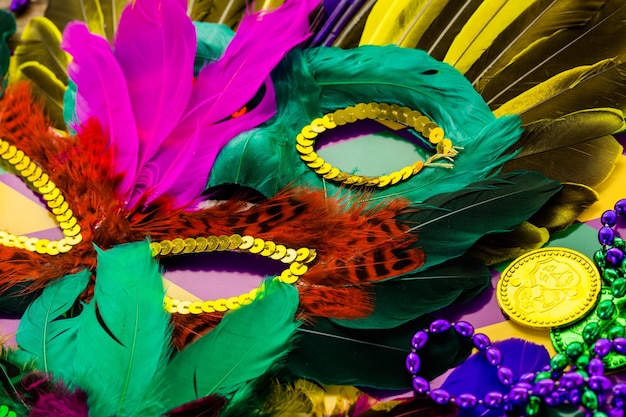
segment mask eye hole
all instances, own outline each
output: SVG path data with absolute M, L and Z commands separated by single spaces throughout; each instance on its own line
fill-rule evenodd
M 438 73 L 438 70 L 432 69 L 431 70 L 427 70 L 422 72 L 422 75 L 434 75 Z

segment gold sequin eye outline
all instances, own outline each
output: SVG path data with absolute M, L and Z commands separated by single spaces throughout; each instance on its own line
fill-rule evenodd
M 426 116 L 418 111 L 392 104 L 371 102 L 358 104 L 334 111 L 314 120 L 308 125 L 304 126 L 296 137 L 296 148 L 302 161 L 317 174 L 328 180 L 348 185 L 383 188 L 405 181 L 421 172 L 423 168 L 434 167 L 453 168 L 454 157 L 458 154 L 459 147 L 455 147 L 450 139 L 445 137 L 444 131 Z M 345 172 L 333 166 L 318 155 L 315 150 L 316 139 L 319 134 L 337 127 L 365 119 L 393 121 L 414 129 L 425 137 L 435 146 L 436 152 L 425 161 L 417 161 L 411 165 L 382 176 L 370 176 L 356 175 Z M 437 162 L 443 159 L 448 162 Z
M 308 271 L 309 265 L 317 257 L 316 250 L 303 247 L 298 249 L 288 248 L 283 245 L 246 235 L 233 234 L 229 236 L 224 235 L 182 239 L 178 238 L 156 242 L 150 244 L 153 257 L 162 256 L 168 256 L 191 253 L 230 251 L 248 253 L 266 257 L 284 263 L 287 267 L 275 279 L 288 284 L 293 284 Z M 187 314 L 197 314 L 219 312 L 235 309 L 250 303 L 255 299 L 258 289 L 255 288 L 249 292 L 233 297 L 214 300 L 196 301 L 179 300 L 166 296 L 164 300 L 164 309 L 170 313 Z
M 34 162 L 24 152 L 5 140 L 0 139 L 0 156 L 15 172 L 19 176 L 39 194 L 43 197 L 50 212 L 56 216 L 56 220 L 64 236 L 61 240 L 55 240 L 41 239 L 32 237 L 12 234 L 7 231 L 0 230 L 0 246 L 13 247 L 43 254 L 56 255 L 69 252 L 73 247 L 82 241 L 81 228 L 62 192 L 43 170 Z

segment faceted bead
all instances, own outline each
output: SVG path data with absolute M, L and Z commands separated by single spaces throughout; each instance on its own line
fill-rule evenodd
M 601 250 L 597 250 L 594 254 L 593 258 L 597 266 L 601 268 L 605 266 L 606 262 L 606 256 L 605 251 Z
M 430 326 L 429 329 L 431 333 L 442 333 L 450 329 L 451 325 L 449 321 L 443 319 L 440 319 L 433 321 Z
M 613 246 L 623 250 L 626 249 L 626 241 L 625 241 L 621 238 L 616 236 L 614 239 L 613 244 Z
M 431 397 L 437 404 L 444 405 L 449 403 L 451 397 L 449 393 L 447 391 L 440 389 L 434 389 L 430 394 Z
M 587 354 L 582 354 L 576 361 L 576 367 L 580 369 L 586 369 L 587 365 L 588 366 L 590 359 L 589 355 Z
M 528 404 L 526 407 L 526 416 L 529 417 L 533 417 L 537 415 L 540 409 L 540 398 L 535 396 L 531 396 Z
M 620 249 L 616 247 L 611 247 L 613 248 L 608 249 L 606 256 L 607 261 L 608 261 L 612 264 L 618 266 L 620 265 L 624 258 L 624 252 Z
M 590 390 L 585 390 L 581 398 L 581 401 L 582 405 L 589 409 L 593 409 L 594 410 L 598 408 L 598 398 L 596 394 L 592 391 Z
M 607 339 L 598 339 L 594 345 L 593 350 L 599 357 L 603 357 L 605 356 L 611 351 L 612 347 L 612 342 L 611 342 Z
M 626 294 L 626 279 L 622 277 L 618 277 L 613 281 L 611 285 L 611 289 L 612 295 L 616 298 L 621 298 L 625 296 Z
M 617 397 L 613 397 L 611 401 L 611 406 L 614 408 L 623 409 L 626 404 L 626 400 L 622 399 L 624 398 Z
M 536 383 L 534 388 L 533 391 L 536 395 L 543 397 L 548 395 L 554 390 L 555 386 L 555 382 L 551 379 L 542 379 Z
M 620 273 L 617 269 L 606 266 L 602 272 L 602 278 L 607 281 L 611 283 L 613 282 L 620 277 Z
M 488 347 L 485 352 L 487 360 L 492 366 L 496 366 L 501 364 L 502 358 L 502 354 L 500 350 L 498 348 L 494 347 Z
M 407 370 L 412 374 L 416 374 L 418 373 L 420 369 L 421 363 L 420 359 L 417 353 L 413 352 L 412 352 L 407 355 L 406 362 L 405 362 Z
M 430 385 L 428 381 L 424 378 L 419 376 L 414 376 L 413 379 L 412 384 L 415 391 L 420 394 L 424 394 L 429 392 L 430 390 Z
M 525 373 L 520 376 L 519 381 L 521 383 L 526 383 L 530 384 L 534 383 L 536 376 L 534 373 Z
M 622 405 L 622 407 L 617 407 L 609 410 L 608 413 L 609 411 L 608 417 L 625 417 L 625 412 Z
M 614 208 L 618 215 L 622 215 L 626 214 L 626 199 L 620 199 L 617 203 L 616 201 Z
M 506 386 L 510 386 L 514 381 L 514 375 L 513 371 L 509 368 L 504 366 L 498 368 L 497 375 L 499 380 L 502 384 Z
M 488 408 L 491 409 L 496 409 L 501 407 L 502 406 L 503 398 L 503 394 L 499 392 L 490 392 L 485 395 L 485 396 L 483 400 L 484 405 Z
M 596 411 L 593 413 L 593 417 L 610 417 L 607 414 L 601 411 Z
M 581 393 L 580 389 L 571 389 L 573 390 L 569 391 L 568 398 L 569 401 L 572 405 L 576 405 L 580 403 L 581 399 Z
M 509 393 L 509 400 L 516 404 L 521 404 L 525 403 L 528 399 L 528 389 L 523 388 L 518 386 L 515 386 Z
M 614 231 L 611 227 L 605 226 L 599 230 L 598 235 L 598 239 L 600 243 L 604 245 L 608 245 L 612 244 L 615 236 L 615 232 Z
M 620 354 L 625 355 L 626 353 L 626 338 L 622 337 L 618 337 L 613 340 L 613 347 L 616 352 Z
M 617 338 L 623 338 L 626 334 L 626 330 L 623 326 L 618 324 L 610 328 L 608 332 L 609 339 L 613 340 Z
M 559 392 L 555 391 L 548 396 L 544 399 L 544 400 L 548 406 L 553 407 L 557 406 L 561 404 L 566 400 L 566 396 Z
M 456 323 L 453 326 L 456 332 L 460 335 L 466 337 L 470 337 L 472 336 L 474 332 L 474 327 L 469 323 L 464 321 L 460 321 Z
M 594 358 L 590 360 L 588 367 L 588 371 L 589 375 L 604 375 L 604 364 L 602 360 L 597 358 Z
M 597 316 L 602 320 L 608 320 L 612 317 L 616 310 L 616 306 L 612 300 L 604 300 L 599 303 L 597 310 Z
M 591 344 L 600 337 L 601 328 L 599 324 L 595 322 L 591 322 L 593 323 L 589 323 L 583 328 L 582 335 L 583 338 L 586 343 Z
M 417 350 L 421 349 L 427 342 L 428 338 L 428 333 L 422 330 L 420 331 L 419 331 L 413 336 L 411 344 L 414 349 Z
M 469 394 L 465 393 L 467 394 L 461 394 L 457 399 L 457 404 L 460 408 L 465 410 L 472 409 L 477 405 L 477 399 L 475 395 Z
M 490 340 L 487 335 L 480 333 L 476 333 L 472 338 L 474 344 L 476 348 L 482 351 L 489 347 L 491 343 Z
M 598 239 L 602 245 L 610 245 L 615 237 L 615 231 L 609 227 L 605 226 L 600 228 L 598 232 Z
M 567 345 L 567 346 L 565 350 L 566 355 L 571 359 L 577 359 L 584 351 L 584 346 L 579 342 L 572 342 Z
M 614 210 L 607 210 L 602 214 L 601 219 L 601 223 L 605 226 L 613 226 L 617 223 L 618 215 Z
M 599 392 L 609 391 L 612 387 L 612 383 L 606 376 L 595 375 L 590 377 L 588 384 L 589 388 L 594 391 Z
M 584 378 L 580 373 L 576 372 L 568 372 L 563 375 L 560 380 L 560 386 L 565 388 L 570 389 L 581 386 L 584 382 Z
M 567 356 L 563 353 L 558 353 L 551 359 L 550 364 L 552 369 L 555 370 L 560 371 L 564 369 L 568 364 L 568 360 Z
M 615 396 L 626 399 L 626 383 L 616 383 L 613 387 L 612 391 Z

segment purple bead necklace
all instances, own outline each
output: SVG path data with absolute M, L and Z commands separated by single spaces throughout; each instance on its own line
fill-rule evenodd
M 455 404 L 462 410 L 471 410 L 481 405 L 490 410 L 501 410 L 509 415 L 536 416 L 542 403 L 554 407 L 565 404 L 581 408 L 588 417 L 624 417 L 626 405 L 626 383 L 613 383 L 605 375 L 605 367 L 602 359 L 612 351 L 626 356 L 626 338 L 621 335 L 612 339 L 602 338 L 586 341 L 590 348 L 586 349 L 582 343 L 570 343 L 563 353 L 556 354 L 542 371 L 529 373 L 516 377 L 511 369 L 502 365 L 502 353 L 485 334 L 475 333 L 472 324 L 462 321 L 453 323 L 440 319 L 432 322 L 428 329 L 418 331 L 411 340 L 411 351 L 406 359 L 406 367 L 412 376 L 412 385 L 416 393 L 430 396 L 438 405 Z M 419 375 L 421 364 L 418 352 L 426 345 L 429 335 L 446 332 L 452 329 L 462 337 L 470 338 L 477 349 L 496 370 L 498 379 L 504 388 L 503 392 L 489 392 L 481 399 L 470 393 L 454 396 L 442 389 L 431 389 L 429 381 Z M 619 216 L 626 215 L 626 199 L 621 199 L 615 205 L 615 209 L 605 211 L 600 219 L 603 225 L 598 234 L 599 240 L 603 247 L 593 257 L 600 270 L 604 280 L 610 283 L 614 298 L 623 298 L 626 294 L 626 243 L 617 236 L 614 228 Z

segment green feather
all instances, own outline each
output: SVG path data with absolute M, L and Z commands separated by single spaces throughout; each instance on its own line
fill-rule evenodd
M 28 414 L 28 408 L 23 399 L 19 390 L 19 383 L 26 374 L 35 370 L 34 368 L 35 358 L 26 352 L 10 347 L 0 346 L 0 404 L 5 405 L 19 416 L 24 416 Z M 0 416 L 3 415 L 0 407 Z
M 231 395 L 243 387 L 246 383 L 263 375 L 286 354 L 290 341 L 299 324 L 294 320 L 298 304 L 298 294 L 295 287 L 273 280 L 266 280 L 256 299 L 250 304 L 228 313 L 214 330 L 189 346 L 173 358 L 171 362 L 165 370 L 159 383 L 163 387 L 167 386 L 165 402 L 171 408 L 211 394 Z
M 47 359 L 48 369 L 55 377 L 62 377 L 69 383 L 79 387 L 87 393 L 91 416 L 132 416 L 157 415 L 165 410 L 159 404 L 159 392 L 148 388 L 146 381 L 152 381 L 166 363 L 169 353 L 168 342 L 171 336 L 169 316 L 163 309 L 164 290 L 158 264 L 152 259 L 148 241 L 117 246 L 107 251 L 98 250 L 97 277 L 93 299 L 85 305 L 78 316 L 67 319 L 59 319 L 59 314 L 73 305 L 76 298 L 84 288 L 84 282 L 89 276 L 88 272 L 66 277 L 45 289 L 42 295 L 26 313 L 27 321 L 19 325 L 18 342 L 22 348 Z
M 0 10 L 0 26 L 3 30 L 0 30 L 0 80 L 2 80 L 2 84 L 0 87 L 0 98 L 1 98 L 8 81 L 5 77 L 8 71 L 10 62 L 11 52 L 7 43 L 8 38 L 16 31 L 16 23 L 14 15 L 4 10 Z
M 392 328 L 451 304 L 472 298 L 486 288 L 490 281 L 491 275 L 487 267 L 480 263 L 471 259 L 458 258 L 419 272 L 413 272 L 394 279 L 373 284 L 374 301 L 374 311 L 366 318 L 350 320 L 331 320 L 336 323 L 347 328 L 364 329 L 375 329 Z
M 97 416 L 122 415 L 146 415 L 152 404 L 147 400 L 146 381 L 150 381 L 162 369 L 169 353 L 168 343 L 170 336 L 169 316 L 163 308 L 164 291 L 158 265 L 152 258 L 148 242 L 121 245 L 107 251 L 98 250 L 97 277 L 93 300 L 85 305 L 80 316 L 80 327 L 76 339 L 76 349 L 72 356 L 74 371 L 73 382 L 82 387 L 89 395 L 90 415 Z
M 497 119 L 463 76 L 450 66 L 430 58 L 425 52 L 391 46 L 383 47 L 365 46 L 352 50 L 333 48 L 314 48 L 303 51 L 293 51 L 272 74 L 275 85 L 278 108 L 277 115 L 265 125 L 234 138 L 219 154 L 209 180 L 209 186 L 234 183 L 254 188 L 268 196 L 274 195 L 285 186 L 294 183 L 327 189 L 332 194 L 340 189 L 314 172 L 301 161 L 295 146 L 295 138 L 300 129 L 325 113 L 357 103 L 374 101 L 399 104 L 421 111 L 441 126 L 454 144 L 464 148 L 455 159 L 454 169 L 428 167 L 411 179 L 388 188 L 374 191 L 373 200 L 389 196 L 402 196 L 414 201 L 421 201 L 438 193 L 456 190 L 472 182 L 485 178 L 514 155 L 504 155 L 505 150 L 517 141 L 521 133 L 520 121 L 515 115 Z M 374 149 L 369 160 L 362 161 L 365 167 L 379 156 Z
M 39 358 L 36 362 L 38 368 L 45 372 L 59 372 L 63 373 L 64 367 L 67 363 L 66 352 L 73 349 L 68 346 L 72 346 L 76 339 L 77 325 L 77 318 L 67 318 L 67 314 L 75 303 L 77 297 L 85 290 L 91 274 L 87 269 L 78 273 L 66 276 L 46 287 L 41 294 L 28 308 L 20 321 L 16 336 L 16 341 L 21 348 Z
M 437 195 L 416 206 L 416 211 L 401 214 L 396 218 L 410 227 L 410 231 L 416 234 L 419 239 L 416 244 L 423 248 L 427 259 L 422 269 L 439 264 L 449 259 L 463 255 L 479 238 L 487 234 L 511 231 L 528 219 L 544 205 L 562 187 L 558 182 L 551 180 L 536 172 L 515 172 L 500 175 L 494 178 L 477 182 L 455 192 Z
M 323 384 L 350 385 L 363 386 L 387 389 L 406 389 L 411 387 L 411 378 L 405 366 L 406 357 L 411 350 L 411 340 L 416 331 L 427 327 L 433 319 L 425 316 L 393 329 L 379 329 L 375 330 L 351 329 L 340 326 L 326 319 L 316 319 L 314 324 L 302 327 L 298 333 L 298 342 L 294 350 L 289 354 L 287 364 L 288 370 L 296 377 L 311 379 Z M 422 363 L 420 375 L 430 380 L 462 362 L 471 353 L 472 345 L 470 340 L 459 336 L 453 331 L 440 334 L 432 334 L 428 344 L 420 352 Z

